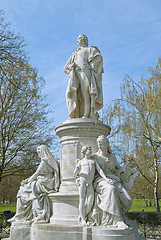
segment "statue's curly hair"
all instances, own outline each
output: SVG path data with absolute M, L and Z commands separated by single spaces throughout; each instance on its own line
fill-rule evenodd
M 81 152 L 83 155 L 84 156 L 86 151 L 88 150 L 86 149 L 91 149 L 91 146 L 90 145 L 86 145 L 82 147 Z

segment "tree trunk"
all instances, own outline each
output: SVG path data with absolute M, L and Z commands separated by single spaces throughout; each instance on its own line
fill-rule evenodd
M 155 176 L 154 191 L 154 201 L 157 212 L 160 212 L 159 200 L 158 187 L 159 177 L 158 168 L 158 164 L 156 156 L 156 153 L 154 153 L 154 160 L 155 172 Z

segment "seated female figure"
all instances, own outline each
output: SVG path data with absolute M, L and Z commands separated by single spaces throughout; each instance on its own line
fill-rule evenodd
M 98 147 L 98 151 L 92 157 L 99 165 L 104 171 L 106 177 L 111 179 L 111 182 L 107 181 L 98 174 L 95 175 L 94 183 L 95 195 L 95 204 L 93 210 L 93 215 L 95 219 L 99 219 L 95 216 L 101 215 L 101 224 L 106 225 L 104 226 L 111 225 L 117 227 L 121 229 L 125 229 L 128 228 L 124 221 L 123 215 L 130 209 L 132 204 L 132 200 L 127 191 L 121 184 L 119 173 L 117 176 L 117 172 L 119 172 L 120 166 L 117 161 L 114 155 L 110 151 L 108 139 L 104 136 L 99 136 L 97 140 Z
M 59 175 L 58 166 L 55 158 L 50 152 L 47 146 L 41 144 L 37 149 L 38 156 L 42 159 L 36 171 L 32 176 L 27 179 L 22 181 L 20 188 L 17 195 L 17 207 L 16 214 L 13 218 L 8 221 L 12 222 L 48 222 L 50 218 L 50 204 L 48 195 L 50 192 L 54 192 L 58 191 L 59 185 Z

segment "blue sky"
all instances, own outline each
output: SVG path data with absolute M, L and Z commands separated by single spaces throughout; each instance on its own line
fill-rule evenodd
M 135 81 L 139 81 L 140 77 L 147 74 L 146 69 L 149 67 L 155 67 L 158 59 L 161 55 L 161 0 L 108 0 L 69 0 L 0 0 L 0 8 L 4 10 L 7 21 L 10 21 L 13 29 L 24 37 L 28 45 L 26 49 L 30 57 L 30 63 L 34 66 L 38 68 L 40 76 L 44 77 L 46 81 L 46 86 L 43 92 L 48 95 L 47 100 L 54 112 L 54 125 L 56 126 L 67 119 L 68 117 L 65 99 L 65 94 L 69 76 L 64 73 L 64 66 L 73 51 L 77 49 L 76 39 L 80 33 L 84 33 L 89 38 L 89 45 L 97 46 L 101 52 L 104 60 L 103 89 L 104 106 L 120 96 L 120 84 L 126 73 L 130 75 Z

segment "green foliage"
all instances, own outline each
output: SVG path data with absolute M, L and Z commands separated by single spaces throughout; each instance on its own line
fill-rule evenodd
M 15 212 L 16 212 L 16 205 L 6 205 L 8 204 L 5 205 L 1 204 L 0 207 L 0 213 L 2 213 L 7 210 L 9 210 Z
M 160 133 L 161 125 L 161 59 L 159 59 L 155 69 L 148 69 L 149 75 L 147 78 L 142 78 L 138 84 L 132 79 L 128 76 L 126 76 L 122 83 L 121 88 L 121 98 L 114 101 L 114 104 L 105 112 L 103 117 L 105 121 L 113 124 L 115 130 L 112 134 L 111 138 L 119 155 L 124 162 L 127 161 L 138 169 L 146 184 L 145 188 L 153 189 L 154 193 L 155 204 L 158 211 L 159 211 L 159 185 L 160 181 L 159 176 L 161 173 L 161 168 L 160 164 L 161 160 L 161 131 Z
M 141 211 L 148 212 L 156 212 L 156 209 L 154 205 L 154 200 L 152 200 L 152 205 L 154 206 L 146 206 L 145 200 L 140 200 L 136 199 L 138 200 L 133 200 L 133 203 L 131 209 L 128 211 L 133 212 L 143 212 Z M 159 203 L 161 207 L 161 200 Z
M 131 207 L 130 212 L 142 212 L 144 210 L 146 212 L 156 212 L 156 210 L 154 206 L 154 199 L 153 201 L 152 199 L 152 204 L 153 206 L 148 206 L 147 208 L 145 200 L 138 199 L 134 199 L 133 201 L 132 208 Z M 8 210 L 15 212 L 16 212 L 16 205 L 5 204 L 1 204 L 0 207 L 0 213 L 3 213 L 3 211 Z M 161 200 L 160 202 L 160 207 L 161 205 Z

